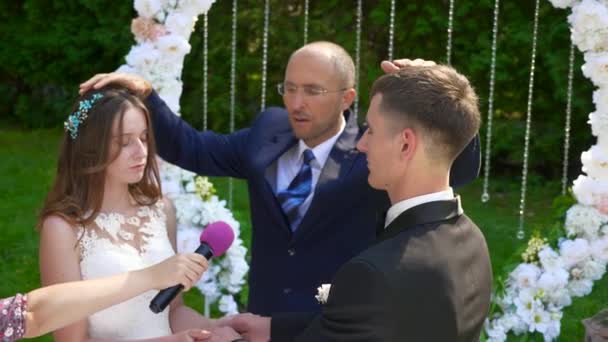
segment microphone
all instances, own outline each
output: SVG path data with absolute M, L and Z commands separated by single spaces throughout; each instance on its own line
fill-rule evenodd
M 214 257 L 218 257 L 225 253 L 232 243 L 234 239 L 234 233 L 231 227 L 226 223 L 222 221 L 219 221 L 208 224 L 200 236 L 200 245 L 195 251 L 195 253 L 202 255 L 208 260 Z M 157 313 L 162 312 L 184 287 L 180 284 L 162 290 L 151 300 L 149 307 L 153 313 Z

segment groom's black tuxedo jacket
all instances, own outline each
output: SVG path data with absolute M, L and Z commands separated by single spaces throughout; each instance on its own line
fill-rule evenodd
M 441 341 L 477 341 L 489 308 L 492 281 L 490 260 L 485 239 L 478 228 L 462 211 L 458 197 L 453 200 L 430 202 L 406 210 L 389 225 L 374 244 L 340 268 L 333 281 L 327 303 L 323 306 L 321 314 L 277 314 L 271 318 L 271 342 L 296 341 Z

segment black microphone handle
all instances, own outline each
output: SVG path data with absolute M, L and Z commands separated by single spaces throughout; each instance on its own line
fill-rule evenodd
M 154 297 L 150 303 L 149 307 L 153 313 L 158 313 L 162 312 L 179 293 L 183 289 L 183 285 L 179 284 L 162 290 Z M 213 252 L 209 245 L 205 242 L 201 242 L 200 246 L 194 252 L 203 256 L 208 260 L 213 257 Z

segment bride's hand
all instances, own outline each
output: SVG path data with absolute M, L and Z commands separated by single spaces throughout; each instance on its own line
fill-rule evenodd
M 156 289 L 162 289 L 180 284 L 184 286 L 184 291 L 188 291 L 202 276 L 208 267 L 208 262 L 205 257 L 195 253 L 188 253 L 186 254 L 177 254 L 159 263 L 144 269 L 140 271 L 144 278 Z

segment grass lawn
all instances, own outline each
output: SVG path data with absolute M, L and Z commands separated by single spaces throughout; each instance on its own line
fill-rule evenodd
M 0 298 L 10 296 L 17 292 L 26 292 L 39 286 L 38 257 L 38 235 L 34 228 L 37 213 L 54 175 L 56 158 L 61 133 L 59 129 L 26 131 L 0 125 L 0 189 L 0 242 L 1 248 L 0 285 Z M 519 179 L 493 179 L 491 183 L 491 200 L 486 204 L 480 202 L 482 180 L 458 191 L 462 195 L 464 211 L 482 228 L 488 241 L 495 277 L 506 275 L 504 268 L 519 261 L 513 254 L 523 243 L 515 238 L 518 222 L 517 209 L 519 205 Z M 608 303 L 608 276 L 597 282 L 591 295 L 573 300 L 573 305 L 565 310 L 560 341 L 581 341 L 583 337 L 582 319 L 596 313 Z M 526 227 L 528 231 L 548 227 L 556 222 L 550 201 L 559 194 L 559 183 L 536 181 L 529 185 L 527 201 Z M 239 180 L 235 183 L 234 214 L 241 223 L 244 241 L 250 241 L 249 209 L 245 183 Z M 201 311 L 202 297 L 192 290 L 186 296 L 186 303 Z M 225 193 L 228 183 L 222 179 L 213 179 L 219 194 Z M 527 341 L 543 341 L 537 335 Z M 51 341 L 50 336 L 45 336 L 39 341 Z M 523 341 L 523 338 L 511 337 L 511 341 Z

